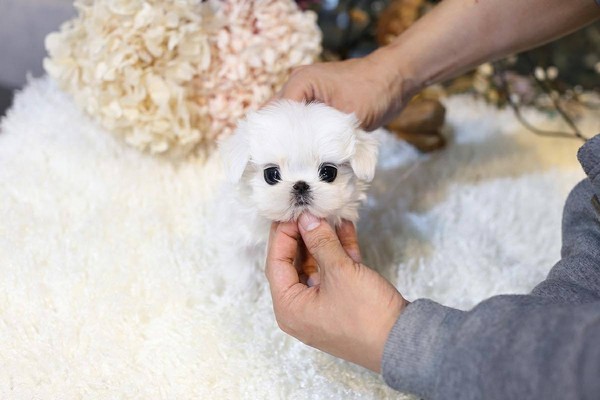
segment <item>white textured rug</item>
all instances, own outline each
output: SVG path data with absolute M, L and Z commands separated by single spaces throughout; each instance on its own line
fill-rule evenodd
M 216 253 L 222 250 L 207 229 L 212 217 L 207 214 L 220 180 L 219 162 L 170 164 L 141 154 L 120 144 L 78 112 L 70 100 L 46 80 L 37 80 L 21 93 L 0 128 L 0 393 L 1 399 L 157 399 L 375 399 L 396 398 L 400 395 L 387 388 L 379 376 L 309 348 L 284 335 L 276 327 L 267 288 L 262 275 L 251 299 L 216 294 L 220 265 L 215 265 Z M 451 144 L 446 150 L 430 156 L 418 156 L 411 148 L 384 134 L 380 168 L 359 226 L 367 261 L 394 282 L 408 299 L 427 297 L 464 309 L 493 294 L 526 292 L 542 279 L 559 256 L 561 208 L 568 191 L 583 176 L 574 157 L 579 143 L 573 140 L 543 139 L 523 131 L 508 111 L 497 111 L 465 96 L 447 100 Z M 589 118 L 581 125 L 588 133 L 600 129 L 599 121 Z M 543 125 L 551 125 L 539 113 L 530 115 Z M 231 229 L 242 222 L 232 220 Z

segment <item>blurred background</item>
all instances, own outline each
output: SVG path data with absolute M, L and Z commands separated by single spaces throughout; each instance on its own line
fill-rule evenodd
M 437 95 L 471 92 L 500 107 L 508 105 L 517 108 L 521 106 L 530 106 L 556 113 L 556 103 L 552 97 L 560 98 L 563 108 L 575 112 L 577 107 L 600 108 L 600 104 L 589 99 L 584 93 L 600 93 L 600 24 L 595 24 L 570 36 L 532 51 L 483 67 L 436 88 Z M 304 9 L 311 9 L 318 13 L 320 26 L 323 32 L 323 60 L 335 60 L 362 56 L 387 43 L 435 6 L 437 0 L 298 0 L 299 6 Z M 45 56 L 44 39 L 49 32 L 57 30 L 61 23 L 76 14 L 71 0 L 0 0 L 0 103 L 0 116 L 10 106 L 13 91 L 22 87 L 25 83 L 28 75 L 39 76 L 43 74 L 42 61 Z
M 28 74 L 35 76 L 43 75 L 42 61 L 45 56 L 44 39 L 49 32 L 57 30 L 61 23 L 76 14 L 72 4 L 72 0 L 0 0 L 0 115 L 3 115 L 11 103 L 13 91 L 22 87 L 26 82 Z

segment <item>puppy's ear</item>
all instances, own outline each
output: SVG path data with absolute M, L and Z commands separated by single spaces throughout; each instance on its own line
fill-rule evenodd
M 240 122 L 234 134 L 224 139 L 219 142 L 219 148 L 226 174 L 227 179 L 233 183 L 239 182 L 250 159 L 250 152 L 247 133 L 244 124 Z
M 356 139 L 354 153 L 350 163 L 354 172 L 359 179 L 369 182 L 373 180 L 377 163 L 378 149 L 378 141 L 373 135 L 365 132 L 360 129 L 357 129 L 356 134 Z

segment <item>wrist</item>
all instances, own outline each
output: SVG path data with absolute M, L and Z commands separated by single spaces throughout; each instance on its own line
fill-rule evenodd
M 482 7 L 460 0 L 449 0 L 441 3 L 417 21 L 385 47 L 381 48 L 381 57 L 389 58 L 401 72 L 412 87 L 418 91 L 432 84 L 439 83 L 465 72 L 482 61 L 487 60 L 490 50 L 494 45 L 484 41 L 472 41 L 471 36 L 484 36 L 484 29 L 487 25 L 481 11 Z
M 375 355 L 376 353 L 375 363 L 371 369 L 377 373 L 381 373 L 383 357 L 386 343 L 398 319 L 408 304 L 409 304 L 399 293 L 393 304 L 389 308 L 390 312 L 388 313 L 379 330 L 378 335 L 374 335 L 377 339 Z
M 402 50 L 399 45 L 394 43 L 380 48 L 375 51 L 368 56 L 368 60 L 372 63 L 373 69 L 384 81 L 384 83 L 395 101 L 404 105 L 427 85 L 425 77 L 412 65 L 411 57 L 406 57 L 402 55 Z

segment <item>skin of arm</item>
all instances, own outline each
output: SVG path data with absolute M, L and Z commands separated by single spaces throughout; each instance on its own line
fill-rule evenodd
M 389 45 L 381 48 L 364 58 L 302 66 L 295 70 L 277 97 L 301 101 L 320 101 L 346 112 L 354 112 L 366 130 L 375 129 L 390 121 L 416 93 L 426 86 L 452 78 L 482 63 L 538 46 L 574 31 L 600 18 L 600 7 L 592 0 L 445 0 L 419 20 Z
M 446 80 L 461 74 L 486 61 L 491 61 L 541 45 L 566 35 L 600 18 L 600 7 L 592 0 L 444 0 L 388 46 L 381 49 L 381 54 L 373 54 L 380 59 L 391 58 L 390 62 L 408 78 L 415 81 L 416 86 L 420 87 Z

